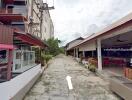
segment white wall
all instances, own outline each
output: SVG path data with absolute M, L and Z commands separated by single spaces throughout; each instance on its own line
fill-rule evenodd
M 76 40 L 70 43 L 69 44 L 67 48 L 67 50 L 73 47 L 82 41 L 83 40 Z
M 29 32 L 31 32 L 32 33 L 36 36 L 40 38 L 42 39 L 40 40 L 45 40 L 46 38 L 46 40 L 54 36 L 54 28 L 52 20 L 50 14 L 48 10 L 43 10 L 43 18 L 42 27 L 42 31 L 40 27 L 41 25 L 40 24 L 41 20 L 38 18 L 42 16 L 41 15 L 40 11 L 37 6 L 35 2 L 42 2 L 42 0 L 34 0 L 34 3 L 32 0 L 28 0 L 29 4 L 28 5 L 28 19 L 31 15 L 33 19 L 34 24 L 35 23 L 38 23 L 35 25 L 34 26 L 32 29 L 32 32 L 31 31 L 29 28 Z M 33 4 L 33 9 L 35 10 L 32 10 L 32 2 Z M 33 12 L 33 15 L 30 13 Z M 42 33 L 43 34 L 40 33 L 41 31 Z
M 44 10 L 43 15 L 43 19 L 42 32 L 42 38 L 47 40 L 48 39 L 52 37 L 54 37 L 54 28 L 52 20 L 50 14 L 48 10 Z
M 0 84 L 0 100 L 13 100 L 11 99 L 16 100 L 18 100 L 18 99 L 15 98 L 17 98 L 18 95 L 19 97 L 19 100 L 21 99 L 33 84 L 32 82 L 35 82 L 37 78 L 34 78 L 38 76 L 42 73 L 41 66 L 42 65 L 36 65 L 38 66 L 34 67 L 27 71 L 21 74 L 7 82 L 1 83 Z M 29 87 L 25 89 L 25 86 L 27 86 Z
M 79 46 L 79 51 L 91 51 L 96 50 L 96 41 L 89 41 L 91 42 L 86 42 L 86 43 Z

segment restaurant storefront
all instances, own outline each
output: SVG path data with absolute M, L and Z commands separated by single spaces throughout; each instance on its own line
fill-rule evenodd
M 102 40 L 101 44 L 102 46 L 102 62 L 103 68 L 104 70 L 108 70 L 121 75 L 126 76 L 126 68 L 130 68 L 131 70 L 132 66 L 131 67 L 132 63 L 131 61 L 132 57 L 132 31 L 128 31 L 128 32 L 123 33 L 107 39 Z M 131 76 L 127 76 L 132 79 L 132 76 L 130 75 Z
M 131 65 L 132 59 L 131 61 L 132 55 L 132 13 L 130 13 L 130 14 L 124 17 L 116 22 L 105 28 L 99 32 L 96 33 L 88 37 L 81 42 L 79 43 L 75 46 L 72 48 L 79 48 L 79 52 L 80 50 L 85 59 L 86 57 L 86 62 L 87 60 L 87 58 L 91 57 L 96 58 L 98 63 L 97 66 L 98 71 L 106 70 L 111 72 L 115 74 L 122 75 L 127 77 L 127 75 L 128 73 L 132 74 L 131 67 L 132 63 Z M 130 69 L 128 72 L 128 67 Z

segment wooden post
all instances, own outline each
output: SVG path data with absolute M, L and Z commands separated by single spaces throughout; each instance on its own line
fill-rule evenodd
M 12 65 L 12 53 L 13 53 L 11 49 L 9 49 L 8 52 L 8 60 L 7 73 L 7 80 L 10 80 L 12 76 L 11 73 L 11 71 L 12 67 L 11 69 Z
M 101 72 L 102 68 L 102 60 L 101 47 L 101 40 L 99 38 L 97 41 L 97 48 L 98 60 L 98 70 L 100 70 Z

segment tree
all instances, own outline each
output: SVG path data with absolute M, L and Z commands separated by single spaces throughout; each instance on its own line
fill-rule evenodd
M 59 54 L 59 53 L 63 53 L 63 49 L 59 47 L 59 44 L 61 41 L 57 39 L 51 38 L 46 41 L 46 42 L 48 46 L 47 51 L 46 49 L 46 54 L 49 54 L 55 56 Z

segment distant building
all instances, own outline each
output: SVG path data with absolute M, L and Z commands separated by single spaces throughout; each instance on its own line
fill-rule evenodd
M 77 50 L 74 50 L 74 46 L 78 44 L 84 40 L 84 38 L 80 37 L 76 39 L 71 41 L 72 42 L 67 43 L 65 47 L 66 54 L 69 55 L 76 56 L 77 51 L 76 53 Z M 77 55 L 79 55 L 78 53 Z

